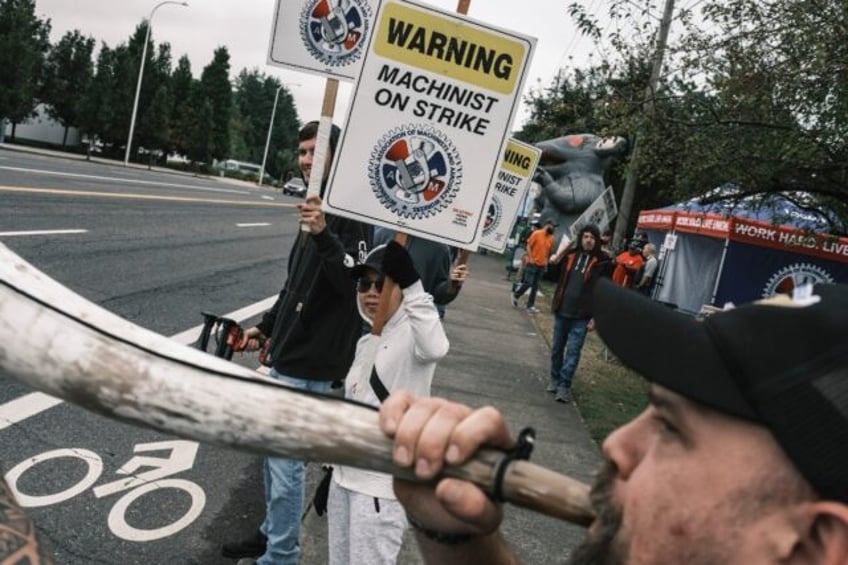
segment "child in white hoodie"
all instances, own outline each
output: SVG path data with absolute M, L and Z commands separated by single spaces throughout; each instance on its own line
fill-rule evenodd
M 369 324 L 373 323 L 386 276 L 396 282 L 381 336 L 367 334 L 359 340 L 354 361 L 345 381 L 347 398 L 378 406 L 386 392 L 402 389 L 419 396 L 429 396 L 437 362 L 447 354 L 449 345 L 431 295 L 425 292 L 420 279 L 405 248 L 394 241 L 372 250 L 363 264 L 354 267 L 353 272 L 356 278 L 359 312 Z M 404 530 L 407 524 L 404 511 L 395 498 L 391 475 L 342 466 L 334 466 L 327 508 L 330 565 L 367 564 L 374 565 L 395 563 L 400 549 Z M 377 375 L 374 379 L 370 366 L 372 358 Z

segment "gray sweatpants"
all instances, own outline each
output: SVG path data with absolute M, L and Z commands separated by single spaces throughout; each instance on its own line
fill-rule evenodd
M 397 500 L 377 498 L 352 491 L 338 485 L 335 481 L 331 481 L 327 508 L 328 524 L 329 565 L 395 565 L 401 546 L 404 530 L 407 524 L 404 510 Z

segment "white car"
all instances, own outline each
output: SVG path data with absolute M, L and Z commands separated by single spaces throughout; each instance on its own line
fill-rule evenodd
M 307 190 L 307 188 L 302 178 L 298 177 L 293 177 L 285 183 L 282 189 L 283 194 L 291 195 L 301 197 L 305 197 Z

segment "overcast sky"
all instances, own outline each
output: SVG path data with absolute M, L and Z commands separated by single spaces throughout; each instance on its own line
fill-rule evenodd
M 324 81 L 322 77 L 269 66 L 266 61 L 275 0 L 188 0 L 190 6 L 166 5 L 158 9 L 153 20 L 153 38 L 156 43 L 167 42 L 171 43 L 174 62 L 185 53 L 189 56 L 196 77 L 210 61 L 215 47 L 225 45 L 230 52 L 232 74 L 236 75 L 241 69 L 256 67 L 267 74 L 277 77 L 284 83 L 301 85 L 291 87 L 300 119 L 306 121 L 316 118 L 320 112 Z M 559 68 L 569 64 L 569 55 L 579 67 L 585 65 L 592 47 L 590 40 L 576 34 L 573 23 L 567 13 L 568 0 L 471 0 L 469 16 L 475 19 L 537 38 L 537 46 L 525 89 L 538 87 L 537 79 L 546 87 Z M 112 47 L 127 40 L 141 20 L 147 17 L 159 0 L 36 0 L 36 12 L 39 17 L 48 17 L 52 23 L 51 41 L 55 43 L 66 31 L 77 29 Z M 349 99 L 350 86 L 342 83 L 336 109 L 336 122 L 341 123 Z M 427 4 L 454 12 L 458 0 L 423 0 Z M 593 0 L 587 4 L 591 11 L 602 12 L 604 3 Z M 523 103 L 514 124 L 516 128 L 527 118 Z

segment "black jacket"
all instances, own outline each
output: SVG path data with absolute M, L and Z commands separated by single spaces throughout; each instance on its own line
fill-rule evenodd
M 592 319 L 592 297 L 595 285 L 600 277 L 608 277 L 611 264 L 608 257 L 598 249 L 590 251 L 590 260 L 583 274 L 584 282 L 578 301 L 578 319 Z M 573 249 L 568 251 L 561 262 L 561 270 L 551 306 L 554 314 L 558 313 L 562 304 L 567 283 L 570 276 L 581 276 L 580 272 L 574 272 L 573 268 L 576 258 L 580 253 L 580 249 Z
M 354 264 L 363 260 L 372 243 L 372 227 L 353 220 L 326 215 L 327 228 L 318 235 L 308 235 L 303 245 L 305 235 L 302 231 L 294 242 L 289 258 L 287 280 L 274 306 L 263 317 L 257 328 L 272 340 L 270 354 L 273 367 L 283 375 L 307 380 L 330 381 L 343 379 L 352 363 L 356 343 L 361 334 L 361 322 L 356 304 L 356 294 L 350 271 Z

